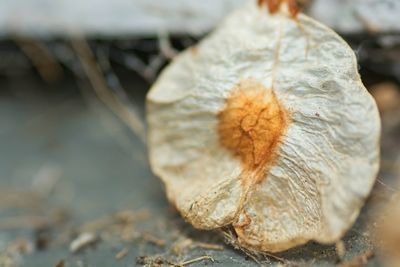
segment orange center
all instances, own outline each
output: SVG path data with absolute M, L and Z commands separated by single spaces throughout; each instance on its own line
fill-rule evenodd
M 267 88 L 262 84 L 249 78 L 238 83 L 232 91 L 231 95 L 227 98 L 224 109 L 219 114 L 219 121 L 218 128 L 220 143 L 241 160 L 244 170 L 249 171 L 256 171 L 261 174 L 274 160 L 279 143 L 286 130 L 288 122 L 287 112 L 279 102 L 273 90 Z M 257 177 L 258 180 L 263 177 Z

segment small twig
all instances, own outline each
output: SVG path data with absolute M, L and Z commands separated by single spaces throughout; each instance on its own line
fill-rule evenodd
M 112 54 L 111 55 L 111 59 L 123 65 L 130 70 L 134 71 L 135 72 L 145 79 L 147 81 L 151 81 L 150 77 L 147 76 L 146 71 L 147 66 L 146 65 L 142 60 L 135 55 L 120 51 L 118 51 Z
M 129 250 L 127 248 L 123 248 L 122 250 L 118 252 L 115 256 L 116 259 L 119 260 L 123 258 L 128 254 Z
M 181 263 L 178 263 L 177 266 L 185 266 L 201 261 L 205 260 L 209 260 L 213 262 L 214 262 L 214 259 L 210 256 L 206 255 L 204 256 L 203 256 L 189 260 L 185 261 Z
M 181 255 L 183 252 L 184 251 L 188 249 L 193 249 L 193 240 L 189 238 L 183 238 L 185 239 L 181 239 L 175 242 L 174 243 L 170 248 L 171 252 L 177 255 Z
M 73 253 L 75 253 L 83 249 L 88 246 L 94 244 L 97 240 L 98 242 L 98 237 L 94 234 L 89 232 L 85 232 L 83 233 L 82 233 L 75 239 L 70 243 L 70 251 Z
M 112 91 L 115 92 L 116 96 L 120 99 L 122 103 L 131 107 L 132 108 L 134 108 L 126 92 L 122 86 L 120 81 L 118 77 L 113 70 L 109 58 L 110 55 L 109 48 L 98 48 L 96 51 L 96 55 L 98 60 L 97 62 L 99 67 L 100 67 L 102 73 L 107 81 L 107 84 Z
M 174 58 L 178 53 L 172 46 L 169 39 L 168 32 L 164 31 L 160 31 L 158 34 L 158 39 L 159 49 L 164 57 L 170 60 Z
M 398 192 L 399 190 L 388 185 L 378 178 L 377 177 L 377 182 L 383 186 L 390 191 L 394 192 Z
M 281 257 L 277 256 L 273 254 L 267 253 L 262 253 L 266 256 L 272 258 L 282 263 L 288 263 L 289 261 Z
M 27 57 L 32 63 L 32 64 L 36 69 L 43 80 L 49 83 L 56 81 L 63 75 L 63 70 L 57 60 L 55 60 L 53 56 L 46 46 L 42 42 L 35 40 L 31 40 L 19 38 L 15 38 L 16 43 Z
M 218 244 L 204 243 L 202 242 L 198 242 L 194 244 L 194 248 L 195 247 L 208 250 L 224 250 L 224 246 Z
M 158 71 L 160 70 L 162 66 L 166 61 L 165 57 L 160 54 L 150 59 L 150 61 L 148 65 L 143 72 L 143 75 L 146 80 L 150 82 L 153 82 L 155 79 Z
M 92 86 L 94 91 L 102 102 L 108 106 L 121 120 L 125 122 L 140 139 L 144 143 L 146 143 L 144 122 L 140 119 L 139 115 L 121 102 L 109 88 L 96 62 L 93 54 L 87 42 L 82 39 L 76 39 L 71 41 L 72 46 L 82 65 L 84 71 Z
M 261 266 L 263 265 L 259 259 L 253 254 L 246 251 L 242 251 L 247 255 L 245 256 L 249 257 L 256 263 L 260 266 Z
M 144 233 L 142 236 L 143 240 L 145 240 L 145 241 L 156 245 L 160 247 L 162 247 L 166 245 L 166 241 L 163 239 L 161 239 L 149 233 Z

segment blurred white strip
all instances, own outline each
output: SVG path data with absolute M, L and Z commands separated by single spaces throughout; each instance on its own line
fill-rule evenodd
M 107 37 L 130 37 L 155 36 L 163 31 L 173 34 L 181 34 L 200 35 L 212 29 L 224 16 L 237 7 L 248 1 L 257 1 L 255 0 L 0 0 L 0 37 L 4 37 L 19 34 L 27 37 L 48 36 L 85 35 Z M 313 0 L 309 14 L 313 17 L 341 33 L 358 33 L 363 31 L 400 32 L 400 0 Z
M 365 31 L 374 32 L 400 32 L 400 0 L 314 0 L 309 13 L 312 17 L 342 33 L 357 33 Z
M 61 36 L 73 34 L 99 36 L 128 36 L 144 36 L 148 35 L 155 36 L 161 31 L 167 31 L 171 33 L 182 33 L 194 35 L 198 35 L 208 31 L 225 15 L 248 0 L 1 0 L 0 5 L 0 36 L 18 34 L 26 36 Z

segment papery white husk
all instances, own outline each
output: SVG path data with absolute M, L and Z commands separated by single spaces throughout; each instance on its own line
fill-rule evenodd
M 196 47 L 187 50 L 178 56 L 163 72 L 148 94 L 149 153 L 152 169 L 164 181 L 169 200 L 174 204 L 186 220 L 197 228 L 212 229 L 230 225 L 240 220 L 245 213 L 251 220 L 238 240 L 240 245 L 246 248 L 261 251 L 282 251 L 311 240 L 326 243 L 336 242 L 354 222 L 373 185 L 379 166 L 380 121 L 375 102 L 361 83 L 354 54 L 350 47 L 332 30 L 301 14 L 294 20 L 284 12 L 272 15 L 254 3 L 249 3 L 229 16 L 219 27 Z M 250 190 L 240 185 L 241 161 L 220 144 L 217 131 L 218 113 L 224 108 L 225 100 L 238 82 L 249 78 L 257 80 L 267 88 L 272 88 L 280 102 L 291 113 L 291 121 L 277 153 L 277 159 L 265 175 L 264 181 Z

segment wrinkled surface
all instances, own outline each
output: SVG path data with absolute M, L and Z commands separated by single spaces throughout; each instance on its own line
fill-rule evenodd
M 338 240 L 355 220 L 364 201 L 370 191 L 378 171 L 380 122 L 375 103 L 361 83 L 358 73 L 354 54 L 344 41 L 328 28 L 302 15 L 294 21 L 282 12 L 272 16 L 252 3 L 230 15 L 218 29 L 196 47 L 183 52 L 164 72 L 148 94 L 149 147 L 152 169 L 164 181 L 169 199 L 187 220 L 197 228 L 210 229 L 232 225 L 237 233 L 239 244 L 245 248 L 262 251 L 281 251 L 311 240 L 328 243 Z M 220 143 L 218 131 L 218 114 L 224 109 L 227 99 L 239 82 L 249 79 L 255 80 L 274 93 L 279 102 L 290 114 L 290 123 L 277 150 L 274 162 L 263 174 L 262 182 L 244 186 L 241 182 L 255 173 L 244 172 L 240 159 Z

